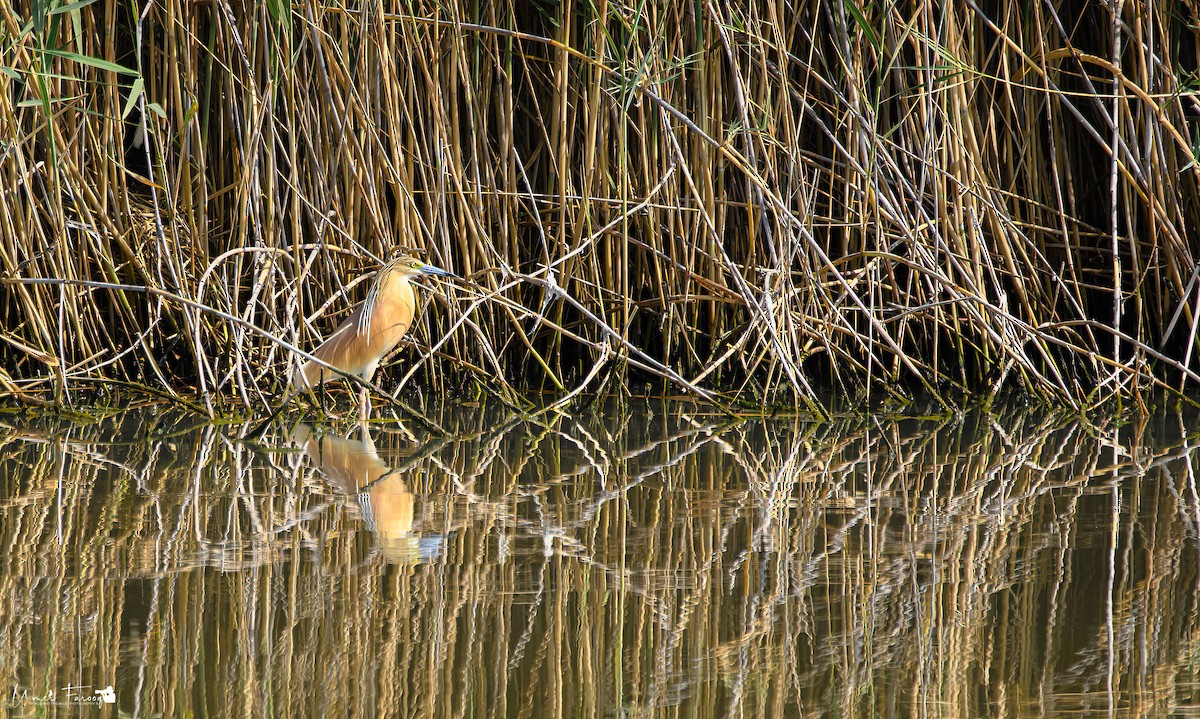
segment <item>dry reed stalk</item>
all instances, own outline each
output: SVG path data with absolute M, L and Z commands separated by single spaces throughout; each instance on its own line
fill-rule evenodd
M 31 398 L 48 387 L 64 403 L 98 377 L 197 396 L 209 414 L 262 402 L 296 355 L 272 338 L 311 348 L 359 297 L 358 283 L 395 244 L 425 248 L 434 262 L 474 279 L 417 322 L 411 343 L 438 351 L 401 350 L 406 380 L 440 394 L 467 384 L 514 402 L 529 389 L 549 387 L 559 396 L 657 380 L 714 400 L 815 407 L 829 398 L 926 393 L 946 404 L 968 393 L 1015 389 L 1077 408 L 1141 395 L 1151 385 L 1190 391 L 1196 380 L 1200 152 L 1190 126 L 1200 109 L 1188 69 L 1200 40 L 1196 23 L 1163 8 L 1087 5 L 1068 23 L 1051 4 L 1020 14 L 1005 6 L 858 5 L 799 2 L 557 6 L 552 9 L 416 5 L 352 9 L 338 3 L 158 3 L 133 7 L 100 0 L 84 5 L 41 2 L 0 8 L 0 272 L 5 280 L 0 352 L 6 390 Z M 99 285 L 22 283 L 38 277 Z

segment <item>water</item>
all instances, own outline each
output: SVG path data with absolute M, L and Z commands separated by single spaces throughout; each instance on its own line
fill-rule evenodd
M 448 407 L 432 417 L 448 434 L 440 437 L 412 422 L 373 422 L 366 435 L 345 422 L 321 428 L 279 423 L 262 449 L 229 441 L 220 430 L 183 415 L 134 410 L 86 425 L 0 417 L 0 716 L 395 716 L 418 717 L 1200 716 L 1200 551 L 1195 418 L 1165 411 L 1139 424 L 1087 423 L 1020 410 L 955 418 L 733 421 L 679 402 L 638 402 L 629 407 L 526 420 L 479 407 Z

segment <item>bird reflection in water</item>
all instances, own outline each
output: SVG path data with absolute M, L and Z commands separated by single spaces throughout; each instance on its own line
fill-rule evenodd
M 414 530 L 414 496 L 405 483 L 403 473 L 388 466 L 379 456 L 367 426 L 360 423 L 358 440 L 316 432 L 303 422 L 293 431 L 292 440 L 295 445 L 303 448 L 310 462 L 334 488 L 349 495 L 355 495 L 367 527 L 372 532 L 385 559 L 391 563 L 406 564 L 430 560 L 442 555 L 444 539 L 442 535 L 422 535 Z

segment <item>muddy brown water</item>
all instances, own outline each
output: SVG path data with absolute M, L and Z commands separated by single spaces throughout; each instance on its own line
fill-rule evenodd
M 317 425 L 280 421 L 258 447 L 229 441 L 222 430 L 182 415 L 140 409 L 84 425 L 0 415 L 0 716 L 718 717 L 1200 716 L 1198 422 L 1169 410 L 1139 421 L 1083 421 L 1021 409 L 931 418 L 862 417 L 819 423 L 777 418 L 734 421 L 681 402 L 639 401 L 571 416 L 518 417 L 480 407 L 446 407 L 433 416 L 445 435 L 408 422 Z

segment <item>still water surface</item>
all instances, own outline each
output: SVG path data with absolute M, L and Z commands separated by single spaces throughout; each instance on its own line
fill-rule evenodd
M 317 427 L 280 422 L 261 448 L 237 443 L 191 417 L 142 409 L 84 425 L 0 415 L 0 716 L 773 717 L 1200 716 L 1200 567 L 1197 421 L 1170 411 L 1120 427 L 1016 410 L 926 419 L 858 418 L 818 424 L 776 419 L 729 420 L 686 404 L 652 401 L 569 416 L 517 417 L 481 408 L 447 408 L 433 417 L 446 435 L 398 422 Z

